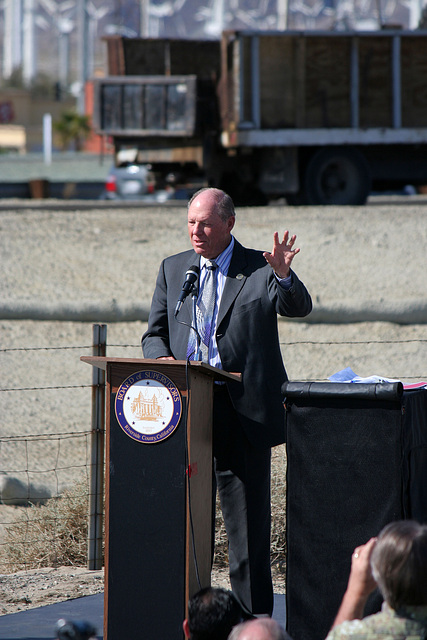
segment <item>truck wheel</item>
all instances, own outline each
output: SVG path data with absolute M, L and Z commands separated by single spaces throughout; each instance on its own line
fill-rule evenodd
M 368 166 L 362 154 L 357 149 L 335 148 L 325 148 L 315 153 L 310 160 L 305 173 L 304 184 L 304 190 L 309 204 L 318 205 L 334 204 L 339 205 L 364 205 L 370 192 L 370 175 Z

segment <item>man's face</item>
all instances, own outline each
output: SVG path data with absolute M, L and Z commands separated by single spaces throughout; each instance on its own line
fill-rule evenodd
M 214 259 L 227 247 L 231 239 L 230 233 L 234 225 L 235 220 L 234 216 L 229 218 L 224 222 L 217 213 L 217 203 L 215 198 L 212 193 L 208 191 L 204 191 L 193 201 L 188 212 L 188 227 L 189 235 L 194 251 L 198 254 L 208 259 Z

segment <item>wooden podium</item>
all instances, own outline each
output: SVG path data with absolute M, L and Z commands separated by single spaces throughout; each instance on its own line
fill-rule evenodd
M 82 355 L 81 360 L 106 371 L 107 391 L 106 442 L 105 567 L 104 616 L 104 640 L 139 637 L 178 640 L 183 639 L 182 622 L 186 616 L 188 599 L 200 588 L 210 585 L 212 549 L 212 411 L 215 380 L 240 380 L 240 374 L 230 374 L 200 362 L 116 358 Z M 147 424 L 149 432 L 141 426 Z

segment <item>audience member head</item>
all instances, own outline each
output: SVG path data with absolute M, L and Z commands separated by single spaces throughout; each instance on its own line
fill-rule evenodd
M 271 618 L 259 618 L 246 621 L 234 627 L 227 640 L 291 640 L 290 637 L 284 629 L 280 626 L 278 622 Z
M 186 637 L 192 640 L 226 640 L 232 628 L 242 620 L 242 614 L 240 606 L 230 590 L 208 587 L 201 590 L 190 599 L 188 605 L 188 618 L 184 620 L 183 627 Z
M 371 557 L 371 565 L 373 576 L 386 602 L 396 611 L 405 606 L 414 606 L 427 605 L 427 525 L 422 525 L 412 520 L 404 520 L 391 523 L 381 531 Z

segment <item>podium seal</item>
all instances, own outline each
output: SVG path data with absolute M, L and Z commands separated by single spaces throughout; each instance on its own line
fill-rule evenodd
M 151 370 L 143 370 L 133 374 L 124 380 L 118 389 L 115 401 L 115 411 L 118 422 L 123 431 L 130 437 L 139 442 L 150 444 L 161 442 L 170 436 L 178 425 L 182 410 L 182 403 L 179 391 L 173 382 L 166 376 L 159 372 Z

